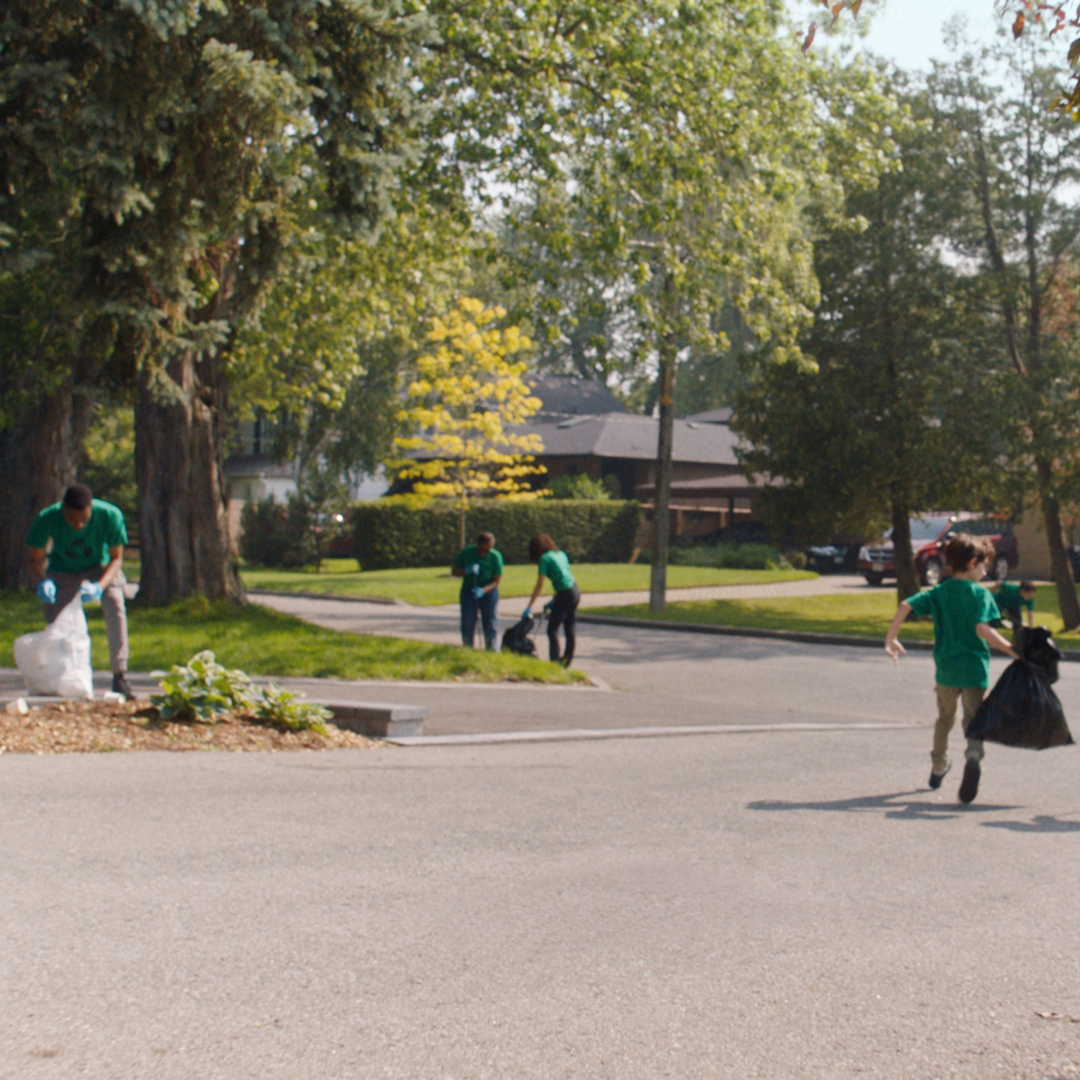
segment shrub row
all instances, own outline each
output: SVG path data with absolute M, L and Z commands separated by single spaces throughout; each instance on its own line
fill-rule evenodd
M 536 533 L 548 533 L 573 562 L 626 562 L 631 558 L 641 514 L 637 501 L 615 501 L 542 499 L 528 502 L 478 502 L 469 510 L 466 521 L 467 543 L 480 531 L 495 533 L 497 547 L 508 564 L 527 563 L 529 539 Z M 356 539 L 356 556 L 363 570 L 371 570 L 448 565 L 459 550 L 459 514 L 451 508 L 436 506 L 417 509 L 390 502 L 358 503 L 351 512 Z
M 716 568 L 758 570 L 784 569 L 795 565 L 791 558 L 802 553 L 782 553 L 769 545 L 749 543 L 740 545 L 733 544 L 699 545 L 690 547 L 672 546 L 669 551 L 669 565 L 679 565 Z M 643 548 L 636 561 L 647 564 L 651 562 L 651 551 Z
M 741 545 L 722 544 L 684 548 L 673 547 L 670 553 L 670 562 L 674 565 L 756 570 L 776 569 L 785 565 L 779 550 L 764 544 L 749 543 Z

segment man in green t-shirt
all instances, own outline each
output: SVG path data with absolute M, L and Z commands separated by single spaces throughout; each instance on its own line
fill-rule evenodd
M 465 645 L 473 647 L 478 613 L 480 618 L 487 651 L 496 650 L 498 590 L 504 566 L 503 556 L 494 548 L 495 538 L 491 532 L 480 532 L 475 544 L 466 546 L 455 558 L 451 567 L 452 576 L 463 578 L 460 596 L 462 641 Z
M 896 664 L 905 651 L 896 636 L 910 613 L 932 616 L 934 625 L 934 653 L 938 715 L 934 733 L 930 787 L 938 789 L 949 767 L 948 738 L 955 721 L 958 701 L 962 701 L 965 734 L 989 687 L 990 645 L 1017 660 L 1011 644 L 991 625 L 1000 615 L 992 594 L 979 584 L 995 551 L 989 539 L 961 533 L 950 539 L 943 554 L 953 575 L 932 588 L 901 601 L 885 638 L 885 650 Z M 969 804 L 977 794 L 984 752 L 982 740 L 968 739 L 965 768 L 958 798 Z
M 123 548 L 128 540 L 123 514 L 115 505 L 93 498 L 89 488 L 80 483 L 68 487 L 62 501 L 43 509 L 32 522 L 26 541 L 30 577 L 43 604 L 46 623 L 52 623 L 62 610 L 78 596 L 83 602 L 100 601 L 104 611 L 113 678 L 112 690 L 128 698 L 132 696 L 126 677 L 128 645 L 125 599 L 123 589 L 126 580 L 122 571 Z
M 1001 582 L 994 594 L 999 610 L 1004 617 L 1008 618 L 1014 631 L 1014 641 L 1016 633 L 1022 630 L 1021 607 L 1027 610 L 1027 624 L 1029 628 L 1034 626 L 1034 601 L 1037 589 L 1033 582 L 1023 581 L 1019 585 L 1008 582 Z

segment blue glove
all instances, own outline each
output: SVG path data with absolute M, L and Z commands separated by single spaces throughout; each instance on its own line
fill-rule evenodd
M 100 601 L 102 599 L 103 591 L 99 583 L 95 582 L 84 581 L 81 585 L 79 591 L 79 598 L 83 603 Z
M 477 563 L 473 564 L 466 568 L 466 574 L 476 577 L 480 574 L 481 566 Z
M 530 616 L 532 610 L 528 607 L 523 611 L 522 618 L 526 618 Z
M 38 599 L 47 604 L 53 604 L 56 602 L 57 594 L 56 584 L 53 580 L 46 578 L 41 581 L 37 587 L 37 595 Z
M 473 595 L 475 599 L 480 600 L 484 595 L 484 589 L 480 587 L 474 587 L 473 591 Z

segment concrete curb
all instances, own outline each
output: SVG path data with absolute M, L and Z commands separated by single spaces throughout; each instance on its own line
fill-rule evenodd
M 385 738 L 387 743 L 403 747 L 426 746 L 461 746 L 506 743 L 530 743 L 711 735 L 846 731 L 850 730 L 873 731 L 910 730 L 924 725 L 889 722 L 823 723 L 791 722 L 792 723 L 712 725 L 599 729 L 574 729 L 547 731 L 506 732 Z
M 884 633 L 879 639 L 853 635 L 828 634 L 809 632 L 748 628 L 707 624 L 650 620 L 615 616 L 586 614 L 579 611 L 577 621 L 642 629 L 656 629 L 726 636 L 768 639 L 811 644 L 883 649 Z M 906 651 L 933 652 L 933 642 L 900 640 Z M 1063 651 L 1061 655 L 1063 661 L 1080 662 L 1080 651 Z
M 362 603 L 371 603 L 389 606 L 409 606 L 397 598 L 349 595 L 328 593 L 303 592 L 288 590 L 249 589 L 245 590 L 246 594 L 253 596 L 272 596 L 290 598 L 302 598 L 318 600 L 329 600 Z

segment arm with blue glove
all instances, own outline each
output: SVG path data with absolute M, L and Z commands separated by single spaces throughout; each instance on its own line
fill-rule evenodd
M 56 584 L 52 579 L 46 578 L 39 582 L 36 592 L 38 599 L 44 603 L 49 604 L 53 604 L 56 602 L 57 594 Z
M 78 595 L 81 602 L 84 603 L 97 602 L 101 600 L 103 595 L 103 587 L 97 582 L 83 581 L 80 586 Z

